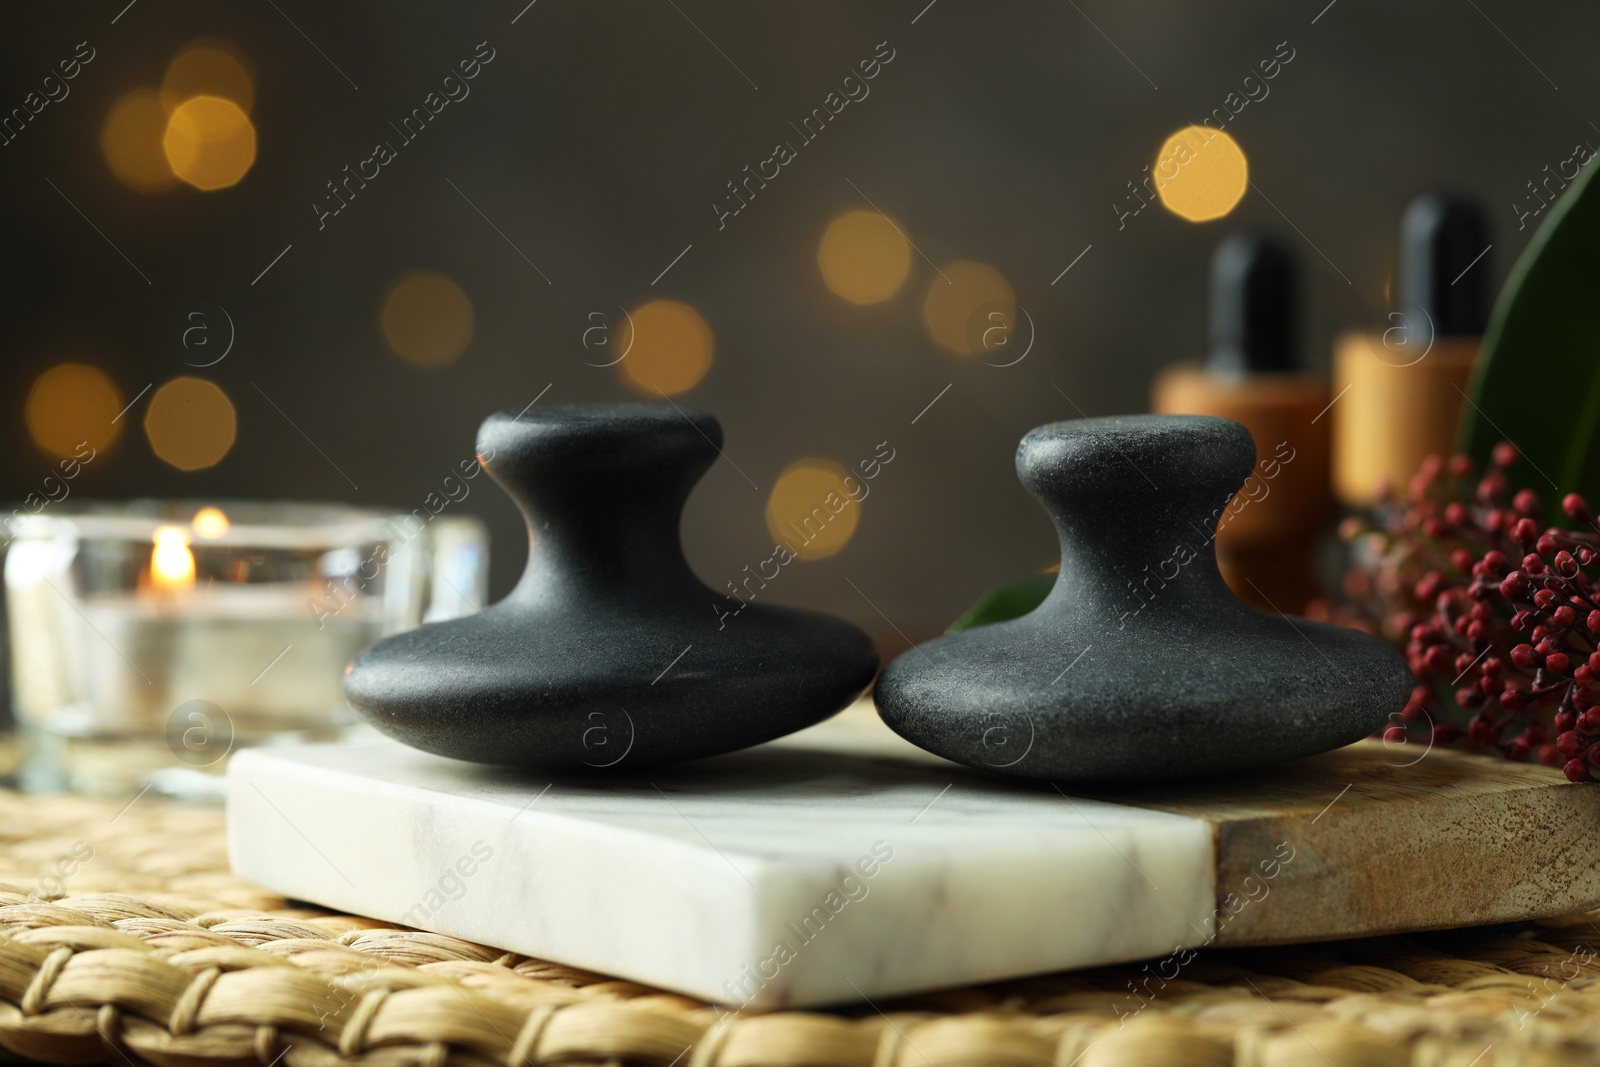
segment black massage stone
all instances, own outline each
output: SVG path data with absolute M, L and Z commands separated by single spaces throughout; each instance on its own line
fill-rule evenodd
M 345 691 L 357 710 L 379 730 L 415 748 L 474 762 L 548 768 L 632 768 L 712 756 L 764 742 L 818 722 L 852 702 L 870 683 L 879 661 L 869 636 L 843 620 L 805 610 L 755 603 L 728 617 L 726 597 L 707 588 L 689 568 L 679 544 L 680 513 L 691 489 L 719 454 L 722 430 L 712 416 L 663 405 L 549 406 L 489 416 L 477 437 L 480 462 L 519 505 L 532 532 L 527 568 L 511 594 L 478 615 L 432 624 L 385 639 L 359 655 L 346 670 Z
M 968 765 L 1036 779 L 1095 782 L 1150 780 L 1226 772 L 1291 760 L 1352 743 L 1381 727 L 1406 704 L 1413 682 L 1403 656 L 1381 640 L 1354 630 L 1255 610 L 1235 598 L 1218 573 L 1212 543 L 1221 510 L 1251 472 L 1257 452 L 1246 428 L 1219 417 L 1150 415 L 1059 422 L 1036 428 L 1023 438 L 1015 459 L 1019 477 L 1055 520 L 1061 547 L 1061 571 L 1047 600 L 1027 616 L 934 639 L 901 655 L 880 675 L 875 694 L 880 715 L 893 730 L 931 752 Z

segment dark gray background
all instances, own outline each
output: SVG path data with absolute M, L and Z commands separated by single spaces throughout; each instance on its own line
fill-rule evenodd
M 677 399 L 722 419 L 728 455 L 761 489 L 719 461 L 690 500 L 683 533 L 690 560 L 713 587 L 771 553 L 762 509 L 776 473 L 803 454 L 852 463 L 887 439 L 898 454 L 875 483 L 855 539 L 833 559 L 789 566 L 770 597 L 840 612 L 874 631 L 887 649 L 935 633 L 987 587 L 1053 561 L 1051 528 L 1012 473 L 1015 442 L 1031 426 L 1058 418 L 1143 410 L 1154 371 L 1202 351 L 1205 260 L 1229 228 L 1252 224 L 1282 234 L 1301 255 L 1306 279 L 1305 352 L 1322 365 L 1338 329 L 1379 322 L 1388 305 L 1397 211 L 1414 191 L 1440 182 L 1483 198 L 1495 231 L 1487 266 L 1497 284 L 1526 241 L 1511 206 L 1543 168 L 1600 139 L 1594 56 L 1600 9 L 1588 3 L 1451 0 L 1208 3 L 1161 0 L 999 5 L 947 0 L 845 5 L 539 0 L 512 25 L 525 2 L 410 4 L 142 0 L 117 1 L 12 10 L 1 43 L 0 107 L 10 109 L 82 39 L 99 52 L 63 102 L 49 106 L 0 156 L 4 243 L 1 496 L 22 497 L 47 471 L 20 418 L 28 386 L 44 368 L 69 357 L 106 367 L 126 395 L 186 371 L 169 326 L 190 304 L 223 304 L 239 326 L 235 352 L 209 372 L 239 407 L 239 443 L 216 469 L 185 475 L 154 459 L 136 424 L 73 485 L 76 496 L 173 495 L 329 499 L 413 509 L 471 449 L 477 422 L 491 409 L 522 406 L 549 383 L 548 402 L 627 398 L 614 372 L 585 366 L 573 340 L 594 308 L 666 296 L 694 303 L 716 331 L 716 363 L 701 385 Z M 255 64 L 259 160 L 230 192 L 139 194 L 115 182 L 99 154 L 98 132 L 110 104 L 131 87 L 157 85 L 174 50 L 201 35 L 234 41 Z M 910 285 L 890 304 L 857 309 L 825 291 L 813 259 L 821 230 L 836 213 L 865 205 L 850 182 L 898 220 L 933 261 L 976 258 L 1002 270 L 1037 324 L 1038 342 L 1025 362 L 1004 370 L 947 354 L 923 337 L 917 311 L 933 270 L 917 257 Z M 1225 222 L 1194 226 L 1153 207 L 1118 229 L 1111 206 L 1171 132 L 1211 110 L 1285 40 L 1296 57 L 1229 128 L 1248 154 L 1256 187 Z M 439 269 L 461 283 L 477 310 L 476 338 L 454 366 L 424 372 L 389 354 L 375 325 L 385 287 L 409 267 Z M 451 106 L 321 233 L 309 205 L 481 41 L 497 49 L 466 101 Z M 883 40 L 897 51 L 863 102 L 853 104 L 721 233 L 711 203 Z M 526 549 L 512 507 L 483 481 L 464 506 L 492 526 L 496 593 L 512 582 Z M 554 283 L 548 285 L 446 182 L 455 182 Z M 352 487 L 256 392 L 259 385 L 355 483 Z M 152 280 L 149 286 L 49 185 L 49 178 Z M 249 282 L 291 241 L 294 248 L 253 288 Z M 650 281 L 689 243 L 694 248 L 653 288 Z M 913 427 L 911 420 L 950 382 L 953 388 Z

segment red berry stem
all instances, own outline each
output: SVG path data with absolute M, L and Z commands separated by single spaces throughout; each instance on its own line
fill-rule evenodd
M 1540 528 L 1541 500 L 1532 489 L 1509 494 L 1507 473 L 1519 458 L 1514 447 L 1504 441 L 1494 449 L 1489 470 L 1474 482 L 1472 464 L 1465 456 L 1426 459 L 1401 501 L 1392 491 L 1383 492 L 1375 524 L 1347 519 L 1340 532 L 1352 544 L 1354 562 L 1345 580 L 1346 604 L 1313 606 L 1308 612 L 1390 638 L 1403 649 L 1417 683 L 1407 704 L 1383 734 L 1385 741 L 1429 740 L 1559 767 L 1574 782 L 1600 779 L 1600 577 L 1600 532 L 1584 498 L 1568 493 L 1561 506 L 1578 528 Z

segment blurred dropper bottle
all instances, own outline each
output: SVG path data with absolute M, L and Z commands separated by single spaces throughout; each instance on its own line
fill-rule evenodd
M 1480 206 L 1469 198 L 1428 191 L 1413 199 L 1403 213 L 1400 234 L 1397 305 L 1382 332 L 1346 332 L 1334 345 L 1333 384 L 1338 400 L 1331 412 L 1334 444 L 1333 486 L 1341 502 L 1354 509 L 1372 506 L 1385 482 L 1402 495 L 1427 455 L 1449 456 L 1454 449 L 1459 421 L 1490 307 L 1488 223 Z
M 1303 369 L 1297 344 L 1299 270 L 1289 251 L 1268 237 L 1240 232 L 1224 239 L 1214 252 L 1210 265 L 1209 352 L 1203 363 L 1171 365 L 1159 374 L 1152 389 L 1152 409 L 1159 413 L 1206 414 L 1236 419 L 1249 429 L 1256 443 L 1257 464 L 1244 486 L 1222 510 L 1216 530 L 1217 559 L 1224 578 L 1239 598 L 1267 610 L 1297 613 L 1320 592 L 1315 569 L 1316 545 L 1334 513 L 1328 478 L 1330 459 L 1329 419 L 1320 416 L 1331 399 L 1327 377 Z

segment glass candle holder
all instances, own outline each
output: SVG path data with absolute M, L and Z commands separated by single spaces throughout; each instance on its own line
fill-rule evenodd
M 4 566 L 15 713 L 23 749 L 21 784 L 29 790 L 129 794 L 148 789 L 177 796 L 216 796 L 228 753 L 241 746 L 336 736 L 355 721 L 341 691 L 344 666 L 358 651 L 387 634 L 482 609 L 486 591 L 487 536 L 477 519 L 296 503 L 137 501 L 123 504 L 62 505 L 16 521 Z

